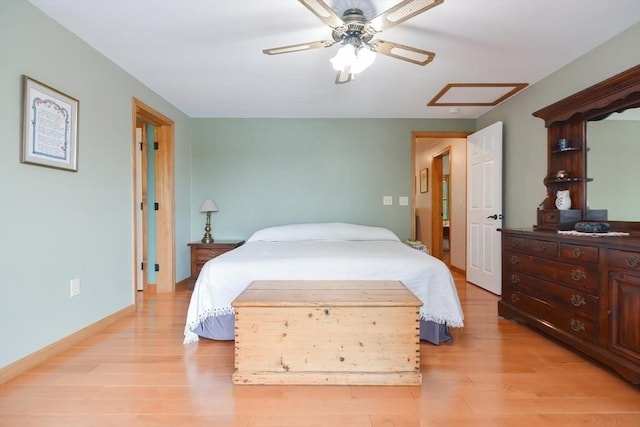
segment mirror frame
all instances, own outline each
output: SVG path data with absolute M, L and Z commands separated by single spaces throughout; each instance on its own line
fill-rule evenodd
M 547 188 L 547 198 L 544 203 L 543 209 L 556 209 L 554 203 L 555 193 L 558 188 L 549 178 L 556 174 L 557 162 L 552 161 L 552 152 L 556 150 L 558 138 L 568 138 L 576 149 L 565 161 L 576 176 L 582 178 L 567 184 L 571 190 L 571 196 L 574 209 L 581 210 L 581 220 L 588 220 L 586 195 L 587 179 L 584 175 L 586 170 L 586 122 L 590 120 L 599 120 L 614 112 L 620 112 L 628 108 L 640 106 L 640 65 L 637 65 L 535 112 L 533 116 L 543 119 L 548 130 L 548 143 L 547 157 L 548 161 L 547 176 L 544 181 Z M 619 229 L 640 229 L 640 222 L 614 221 Z

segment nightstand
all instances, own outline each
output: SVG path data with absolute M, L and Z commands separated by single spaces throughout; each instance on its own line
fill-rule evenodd
M 211 259 L 223 254 L 242 245 L 244 241 L 217 241 L 210 243 L 193 242 L 188 244 L 190 248 L 191 270 L 191 275 L 188 280 L 188 289 L 192 290 L 200 272 L 205 263 Z

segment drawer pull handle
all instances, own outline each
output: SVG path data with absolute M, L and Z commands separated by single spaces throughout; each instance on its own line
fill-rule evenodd
M 520 243 L 520 241 L 516 240 L 512 240 L 511 242 L 511 246 L 515 248 L 515 247 L 519 247 Z
M 571 319 L 571 328 L 573 331 L 578 332 L 585 331 L 585 328 L 583 323 L 579 320 L 575 319 Z
M 520 298 L 518 294 L 515 293 L 510 295 L 512 296 L 510 297 L 511 301 L 511 302 L 515 303 L 519 302 Z
M 512 255 L 511 260 L 511 264 L 518 264 L 520 261 L 520 259 L 518 255 Z
M 571 272 L 571 276 L 574 281 L 578 281 L 586 279 L 586 275 L 582 270 L 572 269 Z
M 579 258 L 583 256 L 584 255 L 584 251 L 580 248 L 574 248 L 572 252 L 572 253 L 575 258 Z
M 585 305 L 586 303 L 585 299 L 581 295 L 573 294 L 572 293 L 570 300 L 573 306 L 574 306 L 578 307 L 582 305 Z
M 538 243 L 532 247 L 532 250 L 535 252 L 544 252 L 545 248 L 544 244 L 540 243 Z
M 626 265 L 633 268 L 639 265 L 640 265 L 640 257 L 632 256 L 631 256 L 625 259 L 625 261 Z
M 520 279 L 518 275 L 516 274 L 512 274 L 510 278 L 510 280 L 512 284 L 516 284 L 520 282 Z

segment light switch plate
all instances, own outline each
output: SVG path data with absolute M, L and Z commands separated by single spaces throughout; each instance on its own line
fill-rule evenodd
M 78 296 L 80 293 L 80 279 L 72 279 L 70 282 L 70 296 L 73 297 Z
M 383 205 L 388 206 L 394 205 L 393 204 L 393 197 L 391 196 L 383 196 Z
M 407 196 L 399 196 L 399 205 L 402 206 L 408 206 L 409 202 L 409 200 Z

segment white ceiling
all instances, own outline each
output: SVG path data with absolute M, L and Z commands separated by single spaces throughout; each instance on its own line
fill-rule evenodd
M 353 82 L 337 86 L 330 60 L 339 46 L 273 56 L 263 54 L 262 49 L 313 41 L 331 39 L 331 30 L 302 4 L 292 0 L 29 0 L 33 4 L 175 106 L 191 117 L 265 117 L 477 118 L 492 107 L 459 107 L 457 113 L 450 112 L 451 107 L 426 107 L 427 103 L 448 83 L 535 83 L 634 24 L 640 21 L 640 0 L 450 0 L 376 36 L 382 39 L 435 52 L 435 61 L 423 67 L 382 55 Z M 392 6 L 398 1 L 344 0 L 326 0 L 340 17 L 347 7 L 359 7 L 369 19 Z

